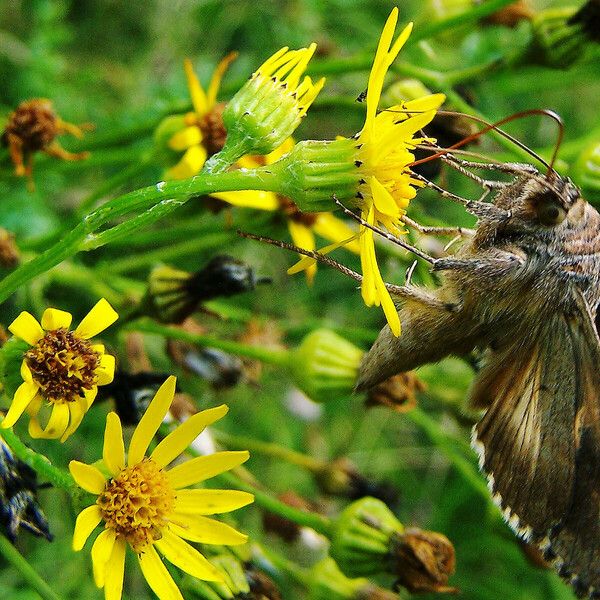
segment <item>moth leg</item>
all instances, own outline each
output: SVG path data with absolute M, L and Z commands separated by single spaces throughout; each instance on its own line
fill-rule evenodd
M 489 189 L 501 189 L 511 184 L 507 182 L 488 180 L 476 175 L 467 169 L 466 166 L 473 164 L 466 161 L 463 161 L 451 155 L 441 156 L 441 160 L 460 173 L 479 184 L 481 187 Z
M 521 174 L 525 173 L 533 175 L 539 174 L 539 171 L 532 165 L 524 163 L 502 163 L 486 162 L 468 161 L 452 156 L 452 161 L 465 168 L 470 168 L 494 171 L 498 171 L 511 174 Z M 503 183 L 501 182 L 493 182 L 496 183 Z
M 410 252 L 432 264 L 435 260 L 435 259 L 418 248 L 407 243 L 398 237 L 375 226 L 369 223 L 346 207 L 336 198 L 334 198 L 336 205 L 348 216 L 356 221 L 361 225 L 373 231 L 386 239 Z
M 481 258 L 457 258 L 451 257 L 438 259 L 434 262 L 432 271 L 458 271 L 469 272 L 487 270 L 492 270 L 496 273 L 510 271 L 515 268 L 522 266 L 525 262 L 523 258 L 508 252 L 499 252 L 498 255 Z
M 511 217 L 510 211 L 499 208 L 492 204 L 479 201 L 475 201 L 467 199 L 452 193 L 444 189 L 420 175 L 416 173 L 412 173 L 411 177 L 423 182 L 426 186 L 440 194 L 444 198 L 457 202 L 462 205 L 470 212 L 474 215 L 481 218 L 504 221 Z
M 426 235 L 430 234 L 439 235 L 453 235 L 461 237 L 470 237 L 475 234 L 475 230 L 461 227 L 446 227 L 424 226 L 406 216 L 401 217 L 402 222 L 418 231 L 418 232 Z

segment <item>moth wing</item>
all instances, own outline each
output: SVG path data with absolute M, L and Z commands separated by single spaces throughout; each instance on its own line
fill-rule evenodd
M 487 472 L 494 497 L 508 522 L 518 534 L 539 544 L 545 551 L 545 555 L 581 596 L 592 595 L 596 589 L 600 597 L 600 423 L 599 397 L 600 393 L 600 344 L 589 308 L 581 295 L 577 293 L 578 312 L 574 315 L 557 314 L 541 326 L 536 335 L 529 334 L 495 354 L 480 374 L 472 391 L 472 401 L 479 406 L 490 406 L 485 415 L 474 429 L 474 444 L 480 455 L 481 466 Z

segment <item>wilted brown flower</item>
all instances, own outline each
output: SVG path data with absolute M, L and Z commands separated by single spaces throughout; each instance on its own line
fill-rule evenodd
M 15 267 L 19 263 L 20 255 L 19 250 L 15 242 L 15 237 L 13 233 L 5 229 L 0 227 L 0 267 L 11 268 Z
M 495 12 L 486 18 L 484 22 L 489 24 L 500 25 L 507 27 L 514 28 L 523 20 L 530 20 L 534 14 L 531 8 L 527 6 L 526 2 L 523 0 L 519 0 Z
M 83 130 L 92 128 L 89 124 L 77 126 L 62 120 L 55 112 L 51 100 L 39 98 L 22 102 L 9 116 L 2 137 L 2 142 L 8 147 L 15 170 L 16 176 L 27 176 L 32 187 L 32 162 L 34 153 L 41 151 L 51 156 L 65 160 L 82 160 L 89 156 L 89 152 L 71 153 L 63 149 L 55 138 L 59 135 L 67 133 L 78 138 L 83 137 Z
M 427 385 L 419 379 L 414 371 L 411 371 L 398 374 L 387 379 L 372 389 L 368 394 L 364 404 L 368 407 L 386 406 L 398 412 L 406 412 L 414 408 L 417 403 L 416 393 L 424 391 Z
M 392 571 L 398 576 L 397 585 L 404 587 L 412 593 L 428 592 L 445 593 L 456 593 L 458 589 L 447 585 L 449 576 L 453 574 L 455 569 L 455 552 L 452 543 L 443 534 L 414 528 L 407 528 L 401 533 L 397 533 L 392 537 L 390 547 L 390 558 L 392 562 Z

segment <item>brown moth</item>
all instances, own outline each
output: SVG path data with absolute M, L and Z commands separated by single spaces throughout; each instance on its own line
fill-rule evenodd
M 435 290 L 418 290 L 402 299 L 399 311 L 403 332 L 397 339 L 386 326 L 362 362 L 357 388 L 364 391 L 391 376 L 450 355 L 464 355 L 475 349 L 485 351 L 485 363 L 471 389 L 471 404 L 487 411 L 473 430 L 473 441 L 494 497 L 509 524 L 523 538 L 539 545 L 580 597 L 600 598 L 600 341 L 598 333 L 600 294 L 600 214 L 582 198 L 578 189 L 553 171 L 545 176 L 529 165 L 494 165 L 499 169 L 515 174 L 513 181 L 500 187 L 492 203 L 468 203 L 466 207 L 478 216 L 477 229 L 455 255 L 433 261 L 433 270 L 439 273 L 443 284 Z

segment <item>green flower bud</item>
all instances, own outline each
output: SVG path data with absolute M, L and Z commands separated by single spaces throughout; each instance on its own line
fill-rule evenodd
M 223 121 L 228 134 L 223 150 L 207 161 L 205 168 L 208 172 L 217 172 L 226 168 L 245 154 L 268 154 L 283 144 L 294 132 L 324 84 L 324 78 L 313 84 L 310 77 L 301 78 L 316 48 L 314 43 L 310 47 L 291 51 L 286 47 L 277 52 L 264 63 L 230 101 L 223 112 Z
M 456 589 L 447 585 L 449 576 L 454 572 L 455 562 L 454 548 L 449 540 L 441 534 L 414 528 L 405 529 L 385 504 L 373 498 L 367 497 L 353 503 L 341 513 L 334 525 L 331 541 L 330 555 L 337 563 L 343 574 L 349 577 L 367 576 L 385 572 L 397 576 L 397 585 L 405 587 L 412 592 L 454 592 Z
M 340 139 L 333 141 L 305 141 L 297 143 L 289 153 L 271 166 L 271 170 L 279 175 L 281 183 L 281 193 L 291 198 L 302 212 L 330 211 L 334 208 L 333 201 L 334 196 L 341 201 L 356 205 L 357 194 L 361 177 L 356 164 L 357 156 L 356 139 Z
M 331 540 L 330 555 L 337 563 L 342 573 L 348 577 L 364 577 L 388 571 L 390 564 L 390 550 L 392 539 L 395 534 L 401 535 L 404 529 L 400 522 L 383 502 L 370 497 L 365 497 L 351 504 L 340 514 L 335 523 Z
M 357 591 L 369 584 L 366 579 L 349 579 L 340 571 L 335 561 L 328 557 L 315 564 L 312 568 L 308 577 L 309 587 L 309 600 L 351 600 L 356 598 Z
M 578 10 L 575 6 L 549 9 L 539 12 L 532 20 L 532 30 L 533 36 L 531 48 L 531 57 L 534 62 L 550 67 L 560 69 L 565 69 L 569 67 L 581 57 L 584 52 L 587 39 L 582 23 L 573 23 L 572 19 Z
M 577 184 L 582 188 L 587 200 L 594 201 L 600 201 L 600 141 L 595 141 L 583 150 L 577 159 L 570 172 L 571 176 Z
M 289 353 L 288 367 L 296 385 L 314 401 L 323 402 L 352 393 L 356 381 L 359 365 L 364 352 L 329 329 L 320 329 L 314 331 L 305 337 L 301 344 Z
M 25 352 L 31 347 L 26 342 L 16 337 L 11 337 L 4 343 L 0 349 L 0 374 L 4 392 L 9 398 L 13 398 L 18 387 L 24 382 L 20 372 Z

